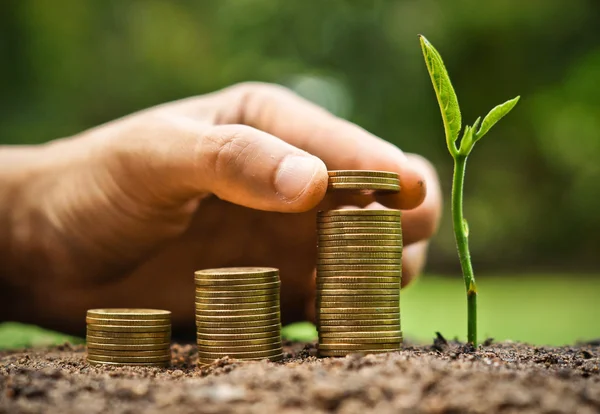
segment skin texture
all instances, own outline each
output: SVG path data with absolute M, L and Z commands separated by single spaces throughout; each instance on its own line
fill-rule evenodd
M 313 318 L 316 249 L 315 218 L 317 210 L 345 207 L 403 208 L 403 227 L 405 243 L 403 285 L 417 277 L 425 261 L 428 238 L 436 231 L 441 207 L 438 179 L 432 166 L 422 157 L 405 154 L 394 146 L 300 98 L 280 86 L 250 83 L 232 86 L 218 92 L 158 106 L 42 146 L 0 148 L 0 286 L 0 319 L 27 322 L 78 334 L 85 329 L 85 310 L 94 307 L 152 307 L 172 310 L 174 331 L 193 329 L 193 271 L 204 268 L 232 266 L 272 266 L 280 269 L 283 323 Z M 372 169 L 399 172 L 402 191 L 396 195 L 376 196 L 326 192 L 328 169 Z

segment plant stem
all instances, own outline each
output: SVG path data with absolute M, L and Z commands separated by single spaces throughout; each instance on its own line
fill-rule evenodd
M 467 296 L 468 328 L 468 341 L 475 346 L 477 345 L 477 291 L 474 274 L 471 262 L 468 241 L 468 227 L 463 215 L 463 190 L 467 156 L 462 154 L 456 154 L 454 157 L 454 171 L 452 189 L 452 213 L 453 223 L 459 258 L 463 274 Z

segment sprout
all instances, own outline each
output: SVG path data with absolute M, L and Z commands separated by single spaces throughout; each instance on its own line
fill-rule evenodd
M 463 135 L 457 147 L 457 142 L 462 126 L 461 113 L 456 94 L 451 83 L 440 54 L 424 36 L 419 36 L 422 49 L 428 71 L 430 75 L 442 115 L 448 149 L 454 160 L 454 170 L 452 186 L 452 217 L 458 254 L 463 274 L 467 295 L 468 323 L 468 341 L 474 345 L 477 345 L 477 289 L 469 251 L 468 241 L 469 229 L 467 222 L 463 215 L 463 192 L 465 171 L 467 159 L 475 144 L 501 119 L 512 110 L 519 100 L 519 96 L 493 108 L 481 122 L 481 118 L 477 118 L 473 125 L 464 127 Z

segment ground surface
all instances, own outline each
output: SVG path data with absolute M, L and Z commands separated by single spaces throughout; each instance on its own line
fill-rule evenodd
M 600 413 L 600 342 L 592 342 L 574 347 L 546 348 L 507 343 L 484 345 L 477 350 L 458 344 L 450 344 L 438 339 L 431 347 L 405 347 L 404 351 L 383 355 L 354 355 L 337 359 L 317 359 L 314 344 L 287 343 L 285 363 L 218 361 L 210 367 L 200 369 L 195 366 L 195 348 L 190 345 L 173 345 L 173 366 L 169 369 L 143 368 L 96 368 L 85 364 L 85 347 L 66 345 L 52 348 L 24 351 L 6 351 L 0 354 L 0 413 L 30 412 L 35 413 L 107 412 L 124 413 L 137 412 L 204 413 L 307 413 L 330 412 L 363 414 L 396 412 L 425 413 L 492 413 L 499 412 Z

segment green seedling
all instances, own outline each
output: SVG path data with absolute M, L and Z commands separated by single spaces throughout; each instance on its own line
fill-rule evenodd
M 477 345 L 477 287 L 471 261 L 468 242 L 469 228 L 466 220 L 463 215 L 463 192 L 465 172 L 467 160 L 475 144 L 502 118 L 512 110 L 519 100 L 519 96 L 493 108 L 481 122 L 481 117 L 477 118 L 473 125 L 465 127 L 459 144 L 457 142 L 462 126 L 461 114 L 457 98 L 444 64 L 439 53 L 424 36 L 419 36 L 426 65 L 429 72 L 440 108 L 443 121 L 448 149 L 454 160 L 454 167 L 451 202 L 453 224 L 458 253 L 464 279 L 467 295 L 468 330 L 467 337 L 470 343 Z

